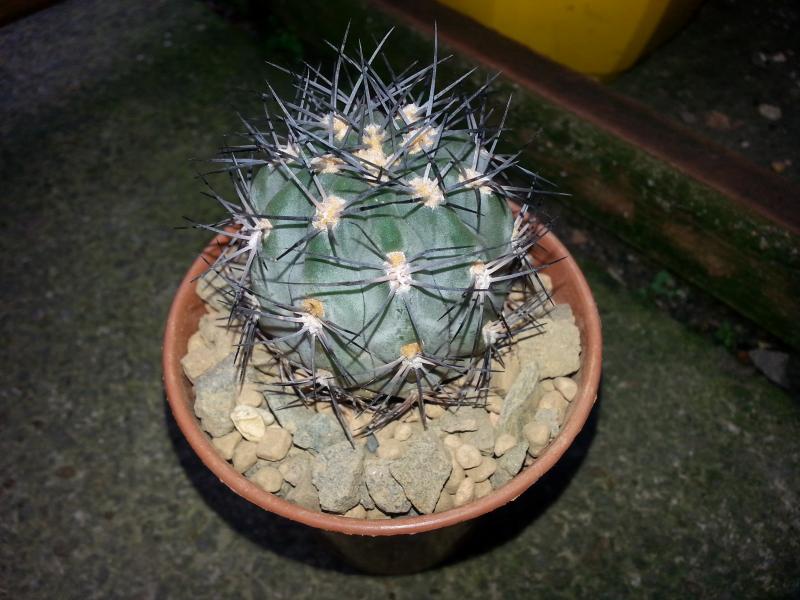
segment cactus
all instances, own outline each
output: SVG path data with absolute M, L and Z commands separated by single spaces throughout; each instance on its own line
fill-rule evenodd
M 304 400 L 329 400 L 344 427 L 341 405 L 373 415 L 367 433 L 417 407 L 425 424 L 424 403 L 453 404 L 478 403 L 485 395 L 491 375 L 490 361 L 521 332 L 536 327 L 531 316 L 541 301 L 535 294 L 512 311 L 503 308 L 511 287 L 534 286 L 538 268 L 529 263 L 528 253 L 547 229 L 528 217 L 526 205 L 538 190 L 540 179 L 517 164 L 517 156 L 497 153 L 510 101 L 502 115 L 495 115 L 486 102 L 490 81 L 472 91 L 464 91 L 471 71 L 443 87 L 437 79 L 438 47 L 429 66 L 396 74 L 389 65 L 377 68 L 388 33 L 369 55 L 346 53 L 346 33 L 329 77 L 309 65 L 303 74 L 291 74 L 297 93 L 291 101 L 282 99 L 270 85 L 265 96 L 265 118 L 260 123 L 244 120 L 247 143 L 226 148 L 216 162 L 231 175 L 238 200 L 233 202 L 211 193 L 230 214 L 224 221 L 202 227 L 218 232 L 235 227 L 229 244 L 211 268 L 231 283 L 231 315 L 244 323 L 239 362 L 244 365 L 254 344 L 263 343 L 282 358 L 284 383 Z M 508 201 L 524 204 L 515 218 Z M 512 169 L 525 184 L 511 181 Z

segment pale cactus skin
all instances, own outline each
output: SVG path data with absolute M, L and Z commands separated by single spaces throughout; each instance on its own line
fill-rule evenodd
M 458 90 L 465 77 L 437 91 L 437 55 L 430 67 L 386 81 L 372 66 L 386 38 L 369 58 L 347 56 L 342 42 L 332 77 L 324 77 L 314 69 L 295 77 L 298 96 L 289 103 L 269 89 L 266 124 L 245 123 L 252 143 L 227 149 L 221 161 L 231 173 L 240 201 L 237 205 L 215 195 L 232 216 L 221 225 L 239 225 L 231 243 L 213 267 L 234 285 L 232 314 L 246 322 L 244 348 L 262 342 L 286 359 L 289 369 L 303 367 L 310 376 L 285 382 L 305 397 L 330 399 L 339 417 L 339 403 L 374 413 L 373 430 L 416 405 L 424 421 L 423 402 L 450 404 L 479 399 L 491 376 L 488 364 L 499 347 L 513 342 L 512 324 L 519 327 L 535 308 L 529 304 L 503 316 L 504 302 L 513 282 L 531 286 L 536 272 L 526 255 L 545 231 L 524 216 L 513 217 L 508 201 L 526 202 L 535 192 L 536 177 L 516 166 L 516 157 L 494 153 L 506 116 L 495 119 L 494 129 L 486 126 L 486 85 L 469 95 Z M 533 183 L 528 187 L 513 186 L 506 175 L 512 167 Z M 454 394 L 452 381 L 459 380 L 459 392 Z M 220 232 L 220 223 L 204 227 Z

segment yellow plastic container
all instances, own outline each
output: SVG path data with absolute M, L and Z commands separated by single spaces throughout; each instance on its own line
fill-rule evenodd
M 438 0 L 442 3 L 553 60 L 575 70 L 600 79 L 610 79 L 633 65 L 640 56 L 667 38 L 683 25 L 702 0 Z

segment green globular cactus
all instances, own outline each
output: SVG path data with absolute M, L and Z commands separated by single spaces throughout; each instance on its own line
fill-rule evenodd
M 526 256 L 544 232 L 543 226 L 527 217 L 525 206 L 515 219 L 508 200 L 526 204 L 537 190 L 538 178 L 517 165 L 517 156 L 496 153 L 506 114 L 494 115 L 487 105 L 487 84 L 467 93 L 461 89 L 470 72 L 444 87 L 437 82 L 438 51 L 429 67 L 396 75 L 386 66 L 387 76 L 374 66 L 388 35 L 369 56 L 346 54 L 346 38 L 338 48 L 333 73 L 328 77 L 310 66 L 304 74 L 292 74 L 297 94 L 292 100 L 282 100 L 271 87 L 264 97 L 266 117 L 262 123 L 245 121 L 248 143 L 226 149 L 219 160 L 231 174 L 239 202 L 231 202 L 213 194 L 231 215 L 225 221 L 204 227 L 217 231 L 233 224 L 232 242 L 212 267 L 232 283 L 232 315 L 245 322 L 242 345 L 244 360 L 254 343 L 264 343 L 285 360 L 285 383 L 304 398 L 329 399 L 341 421 L 340 404 L 374 414 L 369 432 L 416 406 L 425 422 L 424 403 L 455 404 L 479 401 L 489 385 L 491 358 L 529 324 L 537 297 L 509 312 L 503 308 L 511 286 L 535 285 L 536 270 Z M 520 186 L 508 177 L 513 168 L 529 184 Z

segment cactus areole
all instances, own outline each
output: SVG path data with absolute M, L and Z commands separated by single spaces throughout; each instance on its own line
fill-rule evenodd
M 380 54 L 388 34 L 369 55 L 346 53 L 346 34 L 329 75 L 312 68 L 292 76 L 297 94 L 291 99 L 281 98 L 270 86 L 264 95 L 265 117 L 245 123 L 247 143 L 227 148 L 217 160 L 231 174 L 237 198 L 233 201 L 211 193 L 230 214 L 224 221 L 202 227 L 219 232 L 234 225 L 231 242 L 211 268 L 229 282 L 232 316 L 246 323 L 238 360 L 244 365 L 254 344 L 264 344 L 281 358 L 284 386 L 295 390 L 301 400 L 331 401 L 342 424 L 341 405 L 373 414 L 369 432 L 416 407 L 424 420 L 424 402 L 446 405 L 478 402 L 489 387 L 491 359 L 521 331 L 533 328 L 530 301 L 510 311 L 504 307 L 508 291 L 535 285 L 537 268 L 529 262 L 528 253 L 544 233 L 544 227 L 527 215 L 527 204 L 538 190 L 539 178 L 517 165 L 517 156 L 497 152 L 507 110 L 497 114 L 487 106 L 488 84 L 467 90 L 468 73 L 447 85 L 437 81 L 438 51 L 429 66 L 396 74 Z M 509 208 L 509 199 L 524 205 L 516 219 Z

